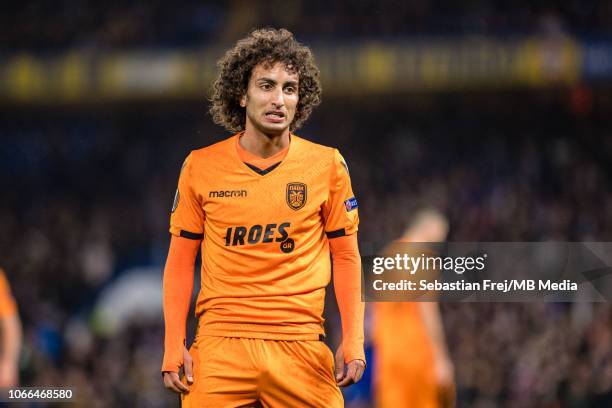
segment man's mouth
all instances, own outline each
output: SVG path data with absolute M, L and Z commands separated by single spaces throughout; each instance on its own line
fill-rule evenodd
M 272 121 L 279 122 L 284 120 L 285 116 L 284 112 L 280 111 L 270 111 L 265 113 L 266 118 Z

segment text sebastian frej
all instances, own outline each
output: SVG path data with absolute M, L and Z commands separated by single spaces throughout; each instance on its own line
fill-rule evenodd
M 486 279 L 476 282 L 462 280 L 447 282 L 436 279 L 421 279 L 417 280 L 402 279 L 391 281 L 386 281 L 382 279 L 375 279 L 372 283 L 374 290 L 379 291 L 494 291 L 506 293 L 516 291 L 578 291 L 577 283 L 567 279 L 561 281 L 547 280 L 517 279 L 507 279 L 500 281 Z M 418 272 L 423 273 L 430 271 L 439 273 L 444 272 L 453 272 L 459 275 L 471 271 L 481 271 L 485 269 L 486 254 L 476 257 L 452 257 L 430 256 L 423 254 L 415 256 L 397 254 L 393 257 L 374 257 L 372 272 L 376 275 L 380 275 L 387 271 L 398 271 L 414 275 Z M 393 277 L 398 276 L 394 272 Z

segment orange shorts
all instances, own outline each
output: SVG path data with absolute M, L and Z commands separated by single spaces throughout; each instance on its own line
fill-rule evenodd
M 334 378 L 334 360 L 331 350 L 321 341 L 291 341 L 205 336 L 198 336 L 190 350 L 194 366 L 194 383 L 189 385 L 190 391 L 181 396 L 183 408 L 228 407 L 315 407 L 335 408 L 344 406 L 343 398 Z

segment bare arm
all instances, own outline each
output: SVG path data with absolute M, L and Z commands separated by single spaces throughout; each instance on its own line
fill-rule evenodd
M 17 385 L 18 381 L 18 364 L 22 338 L 22 332 L 21 323 L 18 315 L 14 314 L 1 318 L 0 321 L 2 355 L 0 359 L 0 387 L 9 387 Z

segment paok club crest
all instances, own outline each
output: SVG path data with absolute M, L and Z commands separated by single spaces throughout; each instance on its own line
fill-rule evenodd
M 296 183 L 287 183 L 286 198 L 287 203 L 291 209 L 295 210 L 299 210 L 305 205 L 307 198 L 307 188 L 306 184 L 302 183 L 294 182 Z

